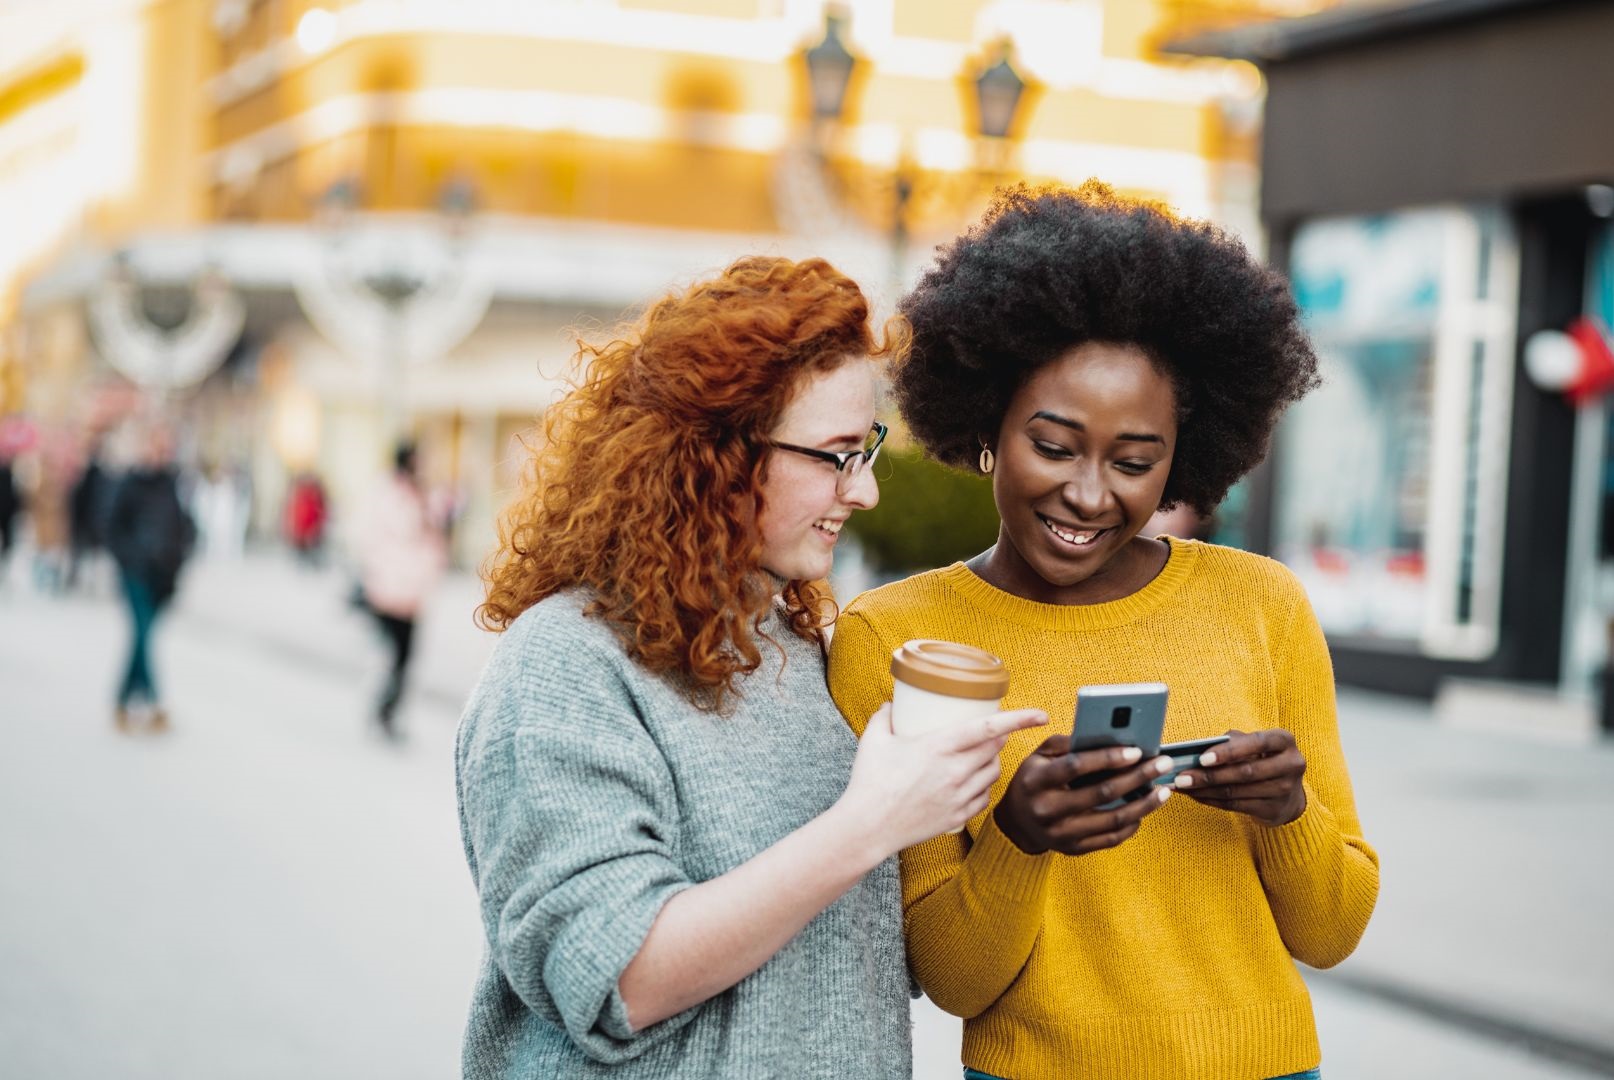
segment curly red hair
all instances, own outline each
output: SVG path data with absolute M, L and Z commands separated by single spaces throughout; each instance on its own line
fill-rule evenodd
M 721 712 L 740 677 L 760 666 L 759 636 L 776 587 L 761 566 L 762 546 L 756 527 L 769 451 L 766 441 L 804 376 L 834 369 L 851 357 L 884 357 L 906 339 L 900 332 L 877 344 L 869 325 L 869 306 L 859 287 L 824 261 L 753 257 L 737 261 L 719 276 L 655 303 L 632 332 L 601 346 L 579 342 L 578 360 L 588 366 L 580 383 L 544 416 L 545 441 L 528 464 L 525 490 L 500 521 L 500 547 L 483 570 L 488 594 L 476 614 L 483 628 L 503 631 L 527 608 L 560 590 L 582 586 L 593 592 L 590 613 L 607 619 L 637 662 L 652 671 L 682 674 L 696 705 Z M 791 581 L 784 588 L 791 631 L 819 641 L 835 605 L 816 583 Z

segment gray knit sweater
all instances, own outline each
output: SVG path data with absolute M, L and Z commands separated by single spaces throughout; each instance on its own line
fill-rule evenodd
M 583 597 L 570 593 L 550 597 L 526 612 L 505 632 L 467 707 L 456 742 L 457 785 L 463 841 L 479 897 L 488 946 L 473 999 L 463 1054 L 467 1078 L 904 1078 L 911 1076 L 909 1007 L 896 862 L 889 859 L 814 920 L 768 963 L 729 991 L 642 1031 L 631 1031 L 617 984 L 663 904 L 680 890 L 733 869 L 829 808 L 845 789 L 856 744 L 828 695 L 819 648 L 792 635 L 776 616 L 764 625 L 786 656 L 763 643 L 763 667 L 743 681 L 737 711 L 721 718 L 694 710 L 673 681 L 650 675 L 629 659 L 609 627 L 583 615 Z

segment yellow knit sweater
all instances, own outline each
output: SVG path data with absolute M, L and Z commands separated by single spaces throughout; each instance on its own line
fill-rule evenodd
M 1069 733 L 1078 686 L 1159 680 L 1170 686 L 1165 741 L 1276 727 L 1291 730 L 1307 760 L 1307 809 L 1296 821 L 1277 828 L 1176 795 L 1119 848 L 1079 857 L 1023 854 L 997 828 L 988 809 L 960 835 L 944 835 L 902 852 L 901 865 L 909 962 L 922 988 L 941 1008 L 965 1018 L 963 1062 L 972 1068 L 1015 1080 L 1074 1077 L 1083 1080 L 1258 1080 L 1317 1067 L 1320 1055 L 1309 997 L 1291 957 L 1317 967 L 1336 965 L 1354 949 L 1370 917 L 1378 891 L 1377 855 L 1362 839 L 1337 731 L 1331 664 L 1322 634 L 1298 581 L 1279 563 L 1235 550 L 1173 539 L 1167 566 L 1147 587 L 1118 601 L 1089 605 L 1044 605 L 1003 593 L 958 564 L 865 593 L 848 607 L 836 627 L 828 664 L 831 693 L 857 732 L 891 692 L 890 652 L 909 638 L 942 638 L 979 646 L 1005 659 L 1012 677 L 1004 708 L 1041 707 L 1051 716 L 1049 727 L 1016 734 L 1003 751 L 1003 777 L 993 789 L 994 806 L 1019 763 L 1050 733 Z

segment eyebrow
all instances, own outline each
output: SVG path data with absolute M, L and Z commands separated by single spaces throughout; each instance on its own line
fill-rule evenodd
M 868 437 L 868 431 L 856 434 L 847 434 L 828 436 L 810 443 L 803 443 L 799 444 L 820 449 L 824 449 L 837 444 L 846 443 L 862 444 Z M 796 440 L 783 440 L 791 443 Z
M 1049 421 L 1083 433 L 1087 430 L 1083 424 L 1075 420 L 1057 415 L 1046 411 L 1038 411 L 1031 416 L 1032 420 L 1041 419 Z M 1123 432 L 1116 435 L 1116 441 L 1143 442 L 1152 442 L 1165 446 L 1164 438 L 1156 434 Z

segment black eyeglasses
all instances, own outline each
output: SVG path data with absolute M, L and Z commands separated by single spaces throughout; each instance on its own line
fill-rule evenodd
M 844 493 L 856 479 L 877 457 L 888 431 L 887 425 L 875 421 L 862 450 L 833 452 L 770 440 L 768 446 L 796 453 L 833 464 L 837 471 L 837 491 Z

